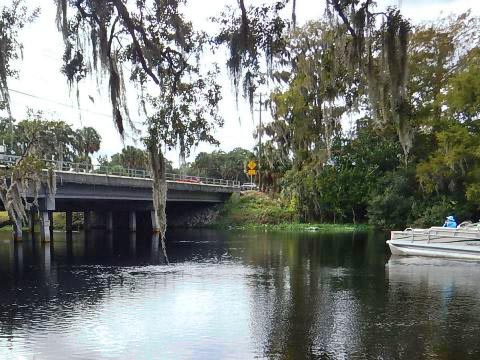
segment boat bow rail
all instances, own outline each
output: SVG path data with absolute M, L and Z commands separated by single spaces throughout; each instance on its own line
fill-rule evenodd
M 440 227 L 433 227 L 426 229 L 420 229 L 408 228 L 403 231 L 391 231 L 391 240 L 398 240 L 415 242 L 420 241 L 429 243 L 432 242 L 453 242 L 467 240 L 480 240 L 480 227 L 476 224 L 470 224 L 474 226 L 452 228 Z

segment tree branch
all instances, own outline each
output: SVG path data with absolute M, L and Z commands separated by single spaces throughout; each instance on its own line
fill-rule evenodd
M 351 25 L 346 15 L 340 5 L 338 0 L 328 0 L 337 12 L 338 14 L 341 18 L 350 33 L 352 37 L 357 38 L 357 35 L 354 29 Z
M 158 86 L 160 83 L 158 77 L 153 73 L 151 69 L 148 65 L 143 53 L 142 49 L 136 35 L 135 30 L 136 27 L 124 3 L 120 0 L 111 0 L 116 9 L 119 15 L 123 20 L 132 39 L 133 45 L 134 43 L 134 48 L 141 63 L 143 69 Z
M 248 20 L 246 8 L 244 2 L 244 0 L 238 0 L 239 2 L 239 6 L 241 10 L 241 18 L 242 22 L 241 26 L 241 30 L 240 32 L 244 38 L 245 42 L 246 43 L 247 43 L 248 31 Z

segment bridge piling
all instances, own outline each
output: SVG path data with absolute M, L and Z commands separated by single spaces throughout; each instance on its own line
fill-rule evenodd
M 35 214 L 36 214 L 35 210 L 31 210 L 29 213 L 29 224 L 28 222 L 30 234 L 33 235 L 35 231 L 35 224 L 36 218 Z
M 158 218 L 156 215 L 156 214 L 155 210 L 151 210 L 150 212 L 152 227 L 152 232 L 155 233 L 159 233 L 160 231 L 160 227 L 159 223 Z
M 108 232 L 112 232 L 113 230 L 113 213 L 112 211 L 108 211 L 105 216 L 106 231 Z
M 50 225 L 50 221 L 49 212 L 47 211 L 42 211 L 40 215 L 40 229 L 42 242 L 47 243 L 51 241 Z
M 17 224 L 13 224 L 12 227 L 14 241 L 19 242 L 23 240 L 23 236 L 22 227 Z
M 132 232 L 136 232 L 136 212 L 134 211 L 129 211 L 129 231 Z
M 53 233 L 54 226 L 53 215 L 53 211 L 48 211 L 49 223 L 49 229 L 50 233 Z
M 73 229 L 73 216 L 72 211 L 66 211 L 66 215 L 65 220 L 66 221 L 65 228 L 67 233 L 71 233 Z
M 88 232 L 89 231 L 91 230 L 91 212 L 89 211 L 85 211 L 84 214 L 84 231 Z
M 131 232 L 129 238 L 129 250 L 131 255 L 136 255 L 136 234 L 135 232 Z

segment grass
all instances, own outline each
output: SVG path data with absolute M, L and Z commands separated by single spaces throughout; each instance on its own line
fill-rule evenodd
M 255 191 L 246 191 L 241 194 L 235 193 L 231 197 L 225 204 L 220 217 L 217 224 L 224 227 L 251 225 L 256 224 L 268 224 L 291 223 L 295 221 L 295 211 L 292 209 L 280 199 L 273 198 L 263 193 Z
M 247 230 L 259 230 L 276 232 L 274 231 L 289 232 L 311 232 L 334 233 L 362 231 L 367 231 L 370 227 L 365 224 L 338 224 L 316 223 L 282 223 L 278 224 L 251 224 L 235 226 L 231 226 L 230 229 Z
M 300 223 L 295 209 L 293 205 L 283 201 L 279 198 L 275 198 L 263 193 L 255 191 L 247 191 L 240 194 L 233 194 L 229 201 L 227 201 L 221 214 L 214 227 L 221 228 L 244 230 L 251 230 L 301 232 L 347 232 L 367 230 L 369 226 L 362 224 L 333 224 L 311 223 Z

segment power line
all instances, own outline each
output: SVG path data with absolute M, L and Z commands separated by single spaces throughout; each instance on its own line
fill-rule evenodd
M 70 108 L 81 112 L 93 114 L 100 116 L 107 117 L 111 119 L 113 115 L 110 115 L 78 107 L 72 106 L 72 105 L 60 102 L 50 99 L 35 95 L 25 92 L 22 91 L 9 88 L 9 91 L 25 96 L 52 103 L 58 105 Z
M 31 94 L 21 91 L 9 88 L 9 92 L 10 91 L 29 97 L 49 102 L 66 107 L 70 108 L 83 113 L 89 113 L 109 118 L 110 120 L 112 119 L 112 115 L 110 115 L 93 111 L 92 110 L 84 109 L 67 104 L 59 102 L 39 96 Z M 135 140 L 137 139 L 133 136 L 125 132 L 123 136 L 124 136 L 124 139 L 131 140 Z

